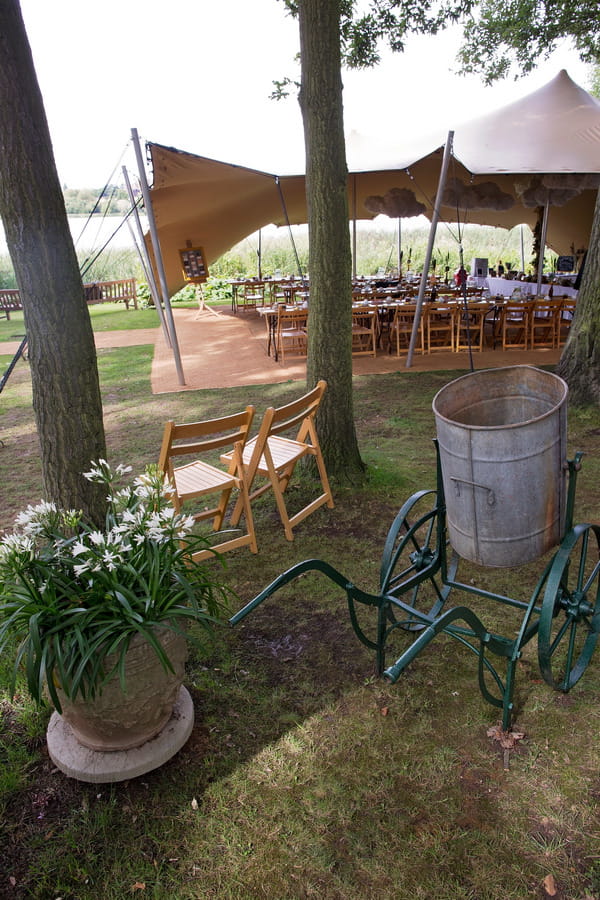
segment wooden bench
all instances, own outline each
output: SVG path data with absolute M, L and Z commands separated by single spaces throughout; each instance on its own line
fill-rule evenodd
M 136 278 L 122 280 L 87 283 L 83 285 L 86 293 L 86 300 L 89 304 L 93 304 L 103 302 L 124 302 L 127 310 L 131 302 L 137 311 Z
M 5 318 L 10 321 L 10 313 L 22 309 L 19 291 L 16 289 L 4 289 L 0 291 L 0 318 Z
M 130 303 L 137 311 L 136 278 L 113 281 L 89 283 L 84 284 L 85 297 L 87 304 L 94 304 L 102 302 L 123 302 L 128 311 Z M 10 313 L 22 309 L 19 290 L 15 289 L 0 290 L 0 318 L 10 319 Z

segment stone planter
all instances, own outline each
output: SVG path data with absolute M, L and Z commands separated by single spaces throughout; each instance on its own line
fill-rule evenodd
M 163 627 L 156 632 L 158 638 L 172 664 L 174 672 L 165 671 L 154 650 L 142 636 L 136 635 L 131 641 L 125 660 L 125 692 L 122 691 L 118 674 L 114 675 L 93 700 L 69 700 L 59 691 L 62 710 L 61 718 L 69 725 L 76 740 L 85 747 L 95 751 L 108 752 L 124 751 L 139 747 L 157 736 L 169 721 L 184 678 L 184 668 L 187 655 L 187 640 Z M 107 657 L 106 668 L 110 668 L 116 661 L 116 657 Z

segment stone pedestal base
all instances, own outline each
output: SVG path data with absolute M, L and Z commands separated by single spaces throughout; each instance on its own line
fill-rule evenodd
M 105 752 L 92 750 L 81 745 L 74 736 L 71 728 L 56 711 L 52 714 L 47 731 L 47 744 L 51 761 L 67 776 L 90 783 L 106 783 L 122 781 L 144 774 L 160 766 L 177 753 L 190 737 L 194 722 L 193 704 L 189 692 L 181 685 L 171 717 L 159 734 L 139 747 L 130 750 Z

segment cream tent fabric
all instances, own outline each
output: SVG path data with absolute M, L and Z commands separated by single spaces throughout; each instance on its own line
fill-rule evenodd
M 552 81 L 522 99 L 471 122 L 457 130 L 454 148 L 455 154 L 472 173 L 498 174 L 533 173 L 600 173 L 600 102 L 572 81 L 567 72 L 563 69 Z
M 545 87 L 510 105 L 457 129 L 449 177 L 470 186 L 492 181 L 515 200 L 510 209 L 467 209 L 442 207 L 442 219 L 509 227 L 522 223 L 535 226 L 539 210 L 523 205 L 515 185 L 534 174 L 600 173 L 600 103 L 572 81 L 564 70 Z M 154 176 L 151 197 L 170 293 L 176 292 L 184 283 L 178 251 L 189 245 L 203 247 L 208 265 L 245 237 L 264 225 L 306 222 L 304 176 L 271 174 L 202 157 L 156 144 L 149 145 Z M 409 143 L 403 134 L 390 137 L 388 128 L 387 140 L 354 137 L 348 141 L 348 192 L 350 215 L 356 218 L 373 218 L 364 204 L 367 196 L 387 194 L 392 188 L 410 188 L 431 214 L 441 166 L 442 148 L 436 145 L 398 152 L 398 148 Z M 564 205 L 551 209 L 546 243 L 560 254 L 587 247 L 593 217 L 596 189 L 586 189 Z

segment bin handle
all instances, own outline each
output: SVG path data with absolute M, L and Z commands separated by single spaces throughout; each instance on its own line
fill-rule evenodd
M 460 484 L 468 485 L 474 488 L 480 488 L 488 492 L 487 503 L 490 507 L 496 505 L 496 498 L 494 490 L 485 485 L 464 479 L 459 478 L 454 476 L 450 476 L 450 480 L 454 482 L 456 491 L 456 496 L 460 498 L 461 494 Z

